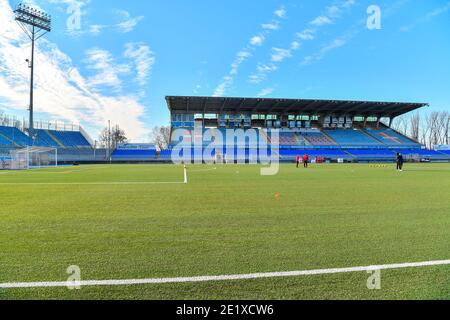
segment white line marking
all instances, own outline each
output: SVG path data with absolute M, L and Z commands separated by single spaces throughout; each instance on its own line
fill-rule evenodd
M 77 182 L 69 183 L 43 183 L 26 182 L 22 183 L 0 183 L 0 186 L 4 186 L 27 185 L 34 185 L 38 186 L 43 185 L 43 186 L 48 185 L 72 186 L 83 185 L 91 185 L 96 186 L 96 185 L 100 186 L 105 185 L 146 185 L 173 184 L 186 184 L 186 182 L 97 182 L 75 183 Z
M 247 280 L 273 278 L 310 276 L 360 272 L 394 269 L 416 268 L 434 266 L 450 265 L 450 260 L 434 261 L 414 263 L 408 263 L 360 267 L 340 268 L 285 272 L 262 273 L 235 275 L 209 276 L 174 278 L 136 279 L 122 280 L 98 280 L 71 282 L 36 282 L 14 283 L 8 283 L 0 284 L 0 289 L 36 288 L 48 288 L 78 286 L 121 286 L 134 285 L 157 284 L 184 283 L 194 283 L 220 281 Z

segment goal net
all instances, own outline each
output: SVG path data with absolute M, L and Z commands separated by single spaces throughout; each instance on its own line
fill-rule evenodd
M 58 156 L 56 148 L 36 147 L 28 147 L 22 149 L 14 150 L 10 152 L 10 164 L 9 166 L 10 170 L 26 170 L 36 168 L 54 167 L 58 166 Z

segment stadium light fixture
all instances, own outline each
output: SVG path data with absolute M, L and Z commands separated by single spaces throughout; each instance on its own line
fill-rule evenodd
M 31 70 L 30 84 L 29 125 L 29 132 L 32 136 L 34 129 L 34 118 L 33 114 L 34 110 L 34 64 L 35 42 L 47 33 L 52 31 L 51 23 L 52 21 L 50 15 L 42 11 L 22 3 L 19 3 L 14 11 L 16 21 L 25 33 L 31 39 L 32 45 L 31 60 L 27 58 L 27 61 Z

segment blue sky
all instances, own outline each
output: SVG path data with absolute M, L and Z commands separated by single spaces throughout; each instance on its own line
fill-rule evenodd
M 169 116 L 165 100 L 165 95 L 183 95 L 345 99 L 428 102 L 434 110 L 449 110 L 450 103 L 450 0 L 319 0 L 313 1 L 239 0 L 175 0 L 171 1 L 155 0 L 32 0 L 32 4 L 52 14 L 54 29 L 39 45 L 36 71 L 38 75 L 36 106 L 39 119 L 58 119 L 81 123 L 95 137 L 109 119 L 123 127 L 135 141 L 145 141 L 151 126 L 168 124 Z M 0 0 L 0 24 L 9 26 L 0 35 L 0 110 L 21 117 L 26 116 L 28 71 L 23 62 L 29 55 L 29 47 L 15 24 L 10 23 L 12 18 L 11 8 L 18 4 L 17 0 Z M 368 30 L 366 23 L 369 5 L 377 5 L 381 10 L 382 30 Z M 77 4 L 81 7 L 80 29 L 68 29 L 67 20 L 73 16 L 67 10 Z

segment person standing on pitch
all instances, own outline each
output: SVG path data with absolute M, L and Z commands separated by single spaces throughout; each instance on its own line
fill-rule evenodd
M 300 164 L 300 157 L 298 154 L 296 157 L 296 167 L 299 168 Z
M 308 168 L 309 161 L 309 157 L 306 153 L 303 157 L 303 160 L 304 168 Z
M 397 164 L 397 171 L 403 171 L 404 159 L 402 154 L 401 153 L 397 153 L 397 160 L 396 158 Z

